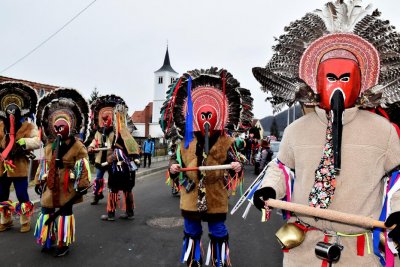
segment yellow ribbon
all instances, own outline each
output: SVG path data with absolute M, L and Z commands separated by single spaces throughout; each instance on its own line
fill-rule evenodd
M 367 243 L 367 248 L 368 254 L 371 254 L 371 252 L 369 238 L 369 232 L 362 233 L 358 234 L 348 234 L 337 232 L 338 237 L 339 236 L 350 237 L 356 237 L 360 236 L 365 235 L 365 236 Z

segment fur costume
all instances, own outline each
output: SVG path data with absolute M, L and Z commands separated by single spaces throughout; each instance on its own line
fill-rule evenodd
M 36 223 L 35 234 L 37 243 L 43 246 L 43 249 L 50 249 L 55 240 L 57 246 L 56 256 L 63 256 L 68 252 L 68 248 L 75 240 L 75 220 L 72 210 L 72 204 L 82 202 L 82 196 L 90 185 L 91 175 L 87 152 L 84 144 L 88 122 L 88 115 L 89 109 L 86 101 L 76 90 L 61 88 L 48 94 L 39 100 L 37 114 L 37 123 L 42 129 L 47 141 L 44 156 L 41 160 L 35 178 L 35 191 L 41 195 L 41 204 L 42 210 Z M 60 212 L 60 218 L 45 224 L 55 211 L 56 207 Z
M 119 191 L 123 190 L 124 206 L 125 213 L 119 217 L 126 219 L 133 219 L 134 215 L 134 196 L 132 190 L 135 184 L 135 176 L 137 167 L 140 163 L 139 158 L 139 147 L 132 135 L 133 125 L 128 116 L 128 108 L 122 98 L 112 95 L 97 100 L 91 105 L 94 116 L 94 118 L 98 118 L 98 124 L 97 129 L 102 129 L 95 134 L 99 139 L 94 139 L 89 147 L 93 149 L 104 147 L 109 147 L 108 151 L 100 151 L 96 157 L 96 167 L 97 171 L 96 178 L 93 204 L 97 204 L 100 199 L 103 198 L 102 189 L 104 182 L 103 176 L 105 171 L 109 173 L 108 182 L 109 189 L 107 203 L 107 214 L 101 217 L 102 220 L 115 221 L 115 214 L 116 210 L 119 205 Z
M 239 161 L 234 146 L 234 139 L 226 135 L 225 130 L 241 131 L 247 129 L 251 126 L 252 112 L 252 99 L 248 90 L 240 87 L 239 82 L 228 72 L 222 69 L 211 68 L 206 70 L 195 70 L 185 73 L 169 90 L 167 99 L 162 108 L 160 124 L 167 138 L 175 142 L 180 139 L 182 140 L 176 149 L 176 153 L 172 155 L 170 164 L 178 164 L 182 167 L 214 166 Z M 234 191 L 241 182 L 243 170 L 238 173 L 234 171 L 218 170 L 211 171 L 190 171 L 183 173 L 169 174 L 173 178 L 179 177 L 179 182 L 181 195 L 180 206 L 184 220 L 184 241 L 181 262 L 187 262 L 188 266 L 201 266 L 203 262 L 201 251 L 202 220 L 208 222 L 210 237 L 207 261 L 212 260 L 212 266 L 230 266 L 228 239 L 228 231 L 224 223 L 228 209 L 228 199 L 229 191 Z
M 30 156 L 31 151 L 40 147 L 40 142 L 38 136 L 38 131 L 36 125 L 32 122 L 36 108 L 37 100 L 37 95 L 34 89 L 22 83 L 8 82 L 0 83 L 0 142 L 1 154 L 0 171 L 1 175 L 0 180 L 0 232 L 10 228 L 12 224 L 11 213 L 13 211 L 20 215 L 21 232 L 28 232 L 30 229 L 30 217 L 33 212 L 33 204 L 29 199 L 28 191 L 29 161 L 28 156 Z M 18 203 L 13 203 L 8 199 L 9 197 L 11 183 L 13 183 L 18 199 Z
M 88 147 L 89 149 L 108 148 L 110 150 L 103 150 L 96 152 L 95 159 L 96 175 L 94 191 L 94 200 L 91 204 L 96 205 L 100 199 L 104 198 L 103 192 L 104 184 L 104 173 L 109 170 L 109 166 L 112 162 L 113 150 L 114 144 L 117 140 L 119 134 L 123 140 L 122 145 L 128 149 L 128 155 L 139 154 L 138 146 L 131 133 L 135 128 L 130 118 L 127 114 L 127 106 L 125 102 L 121 97 L 114 95 L 106 95 L 100 97 L 93 101 L 90 106 L 91 112 L 91 118 L 90 137 L 92 141 Z M 117 107 L 119 110 L 117 113 Z

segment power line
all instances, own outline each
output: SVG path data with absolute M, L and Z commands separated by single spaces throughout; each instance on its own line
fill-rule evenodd
M 85 11 L 98 0 L 94 0 L 83 9 L 79 12 L 67 22 L 59 29 L 31 50 L 26 54 L 10 65 L 0 71 L 0 75 L 1 74 L 8 70 L 23 60 L 29 56 L 37 50 L 51 39 L 60 32 L 71 23 Z

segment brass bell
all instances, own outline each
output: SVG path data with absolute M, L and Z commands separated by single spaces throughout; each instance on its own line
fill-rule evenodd
M 298 246 L 304 241 L 305 237 L 305 232 L 293 223 L 288 223 L 284 225 L 283 225 L 275 234 L 279 243 L 280 243 L 282 249 L 291 249 Z
M 122 166 L 123 161 L 122 163 L 122 161 L 118 161 L 117 164 L 118 166 Z
M 41 182 L 42 181 L 48 180 L 47 179 L 48 174 L 46 173 L 47 174 L 43 174 L 41 178 Z
M 69 176 L 70 180 L 75 180 L 76 176 L 75 178 L 75 174 L 71 169 L 69 172 Z

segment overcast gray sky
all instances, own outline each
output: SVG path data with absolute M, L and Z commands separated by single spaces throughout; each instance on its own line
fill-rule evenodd
M 254 98 L 254 113 L 256 118 L 262 118 L 272 113 L 271 108 L 264 101 L 266 95 L 261 90 L 251 71 L 252 67 L 265 65 L 271 54 L 271 47 L 274 43 L 273 37 L 283 33 L 283 27 L 308 12 L 322 7 L 326 1 L 316 0 L 299 1 L 295 0 L 282 1 L 258 0 L 204 0 L 200 1 L 180 0 L 97 0 L 94 4 L 63 30 L 33 54 L 1 75 L 78 89 L 85 97 L 89 97 L 91 91 L 97 87 L 101 94 L 114 93 L 123 97 L 129 105 L 130 112 L 143 109 L 148 102 L 152 100 L 154 71 L 162 66 L 168 39 L 171 64 L 174 69 L 181 74 L 190 69 L 214 66 L 226 68 L 238 79 L 242 87 L 250 89 Z M 93 0 L 0 0 L 0 70 L 13 63 L 52 34 Z M 364 4 L 371 3 L 382 12 L 382 18 L 390 20 L 394 26 L 400 27 L 400 2 L 393 0 L 376 1 L 363 1 Z

